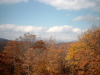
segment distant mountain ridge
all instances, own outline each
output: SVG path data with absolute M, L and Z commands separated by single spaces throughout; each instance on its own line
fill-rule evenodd
M 5 47 L 7 42 L 10 41 L 10 40 L 2 38 L 0 38 L 0 51 L 1 53 L 4 49 L 4 47 Z
M 0 44 L 2 42 L 6 42 L 10 41 L 10 40 L 2 38 L 0 38 Z

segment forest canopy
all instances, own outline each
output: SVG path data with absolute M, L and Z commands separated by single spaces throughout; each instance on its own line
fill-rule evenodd
M 59 44 L 55 42 L 55 40 L 51 38 L 50 40 L 46 41 L 47 40 L 38 39 L 36 35 L 28 33 L 26 33 L 21 37 L 17 38 L 17 39 L 12 41 L 8 41 L 5 46 L 3 51 L 0 52 L 0 75 L 99 75 L 100 73 L 100 27 L 93 26 L 91 29 L 89 29 L 85 32 L 80 35 L 79 34 L 78 41 L 73 42 L 69 43 L 67 42 L 63 44 Z M 2 47 L 1 45 L 0 47 Z

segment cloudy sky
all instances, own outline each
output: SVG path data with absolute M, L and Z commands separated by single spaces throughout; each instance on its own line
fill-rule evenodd
M 85 31 L 93 25 L 95 24 L 95 25 L 99 26 L 100 24 L 100 0 L 0 0 L 0 38 L 13 39 L 14 39 L 22 35 L 27 32 L 34 34 L 43 38 L 47 38 L 51 36 L 57 39 L 58 40 L 70 41 L 77 40 L 77 36 L 81 33 Z

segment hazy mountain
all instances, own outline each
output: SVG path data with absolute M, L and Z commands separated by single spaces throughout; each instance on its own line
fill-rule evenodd
M 0 38 L 0 44 L 2 42 L 6 42 L 10 41 L 10 40 L 2 38 Z
M 2 38 L 0 38 L 0 52 L 5 49 L 3 48 L 6 46 L 6 42 L 10 41 L 10 40 Z

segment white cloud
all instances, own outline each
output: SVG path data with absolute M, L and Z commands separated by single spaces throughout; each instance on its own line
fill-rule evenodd
M 62 9 L 75 10 L 84 9 L 82 8 L 88 9 L 88 8 L 93 10 L 96 11 L 100 12 L 100 0 L 35 0 L 46 4 L 48 4 L 57 8 L 58 9 Z M 23 2 L 27 2 L 31 0 L 0 0 L 0 4 L 9 4 Z
M 89 8 L 94 9 L 92 10 L 99 11 L 100 13 L 100 3 L 99 5 L 100 1 L 100 0 L 38 0 L 36 1 L 42 2 L 46 4 L 48 4 L 57 8 L 58 9 L 65 9 L 74 10 L 78 10 L 83 8 L 87 8 L 85 9 Z
M 76 28 L 72 29 L 72 31 L 78 33 L 82 32 L 79 28 Z
M 66 25 L 62 26 L 56 26 L 49 28 L 47 32 L 59 32 L 57 33 L 62 32 L 70 31 L 72 28 L 72 26 Z
M 0 38 L 13 39 L 17 38 L 27 32 L 34 34 L 43 38 L 47 38 L 51 36 L 52 36 L 56 39 L 59 40 L 61 40 L 66 41 L 64 40 L 70 41 L 75 40 L 78 38 L 76 36 L 83 31 L 84 30 L 82 30 L 78 28 L 74 28 L 73 26 L 67 25 L 60 26 L 56 26 L 49 28 L 44 27 L 30 26 L 24 26 L 9 24 L 4 24 L 0 25 Z
M 22 2 L 28 2 L 30 0 L 0 0 L 0 4 L 9 4 Z
M 52 34 L 57 40 L 65 41 L 63 40 L 69 41 L 76 40 L 78 35 L 82 32 L 84 31 L 78 28 L 74 28 L 73 26 L 67 25 L 63 25 L 65 26 L 55 26 L 48 29 L 47 32 L 48 34 Z
M 74 26 L 65 25 L 63 26 L 56 26 L 49 28 L 47 32 L 52 33 L 70 33 L 74 32 L 77 33 L 81 33 L 82 32 L 81 29 L 77 28 L 72 27 Z
M 39 32 L 40 34 L 43 29 L 43 27 L 29 26 L 23 26 L 10 24 L 2 24 L 4 25 L 0 25 L 0 37 L 10 39 L 14 39 L 20 36 L 21 35 L 22 35 L 27 32 L 29 32 L 37 35 Z
M 82 20 L 88 22 L 93 22 L 100 21 L 100 17 L 96 15 L 87 15 L 85 16 L 80 16 L 73 19 L 73 21 L 77 21 Z
M 44 28 L 42 27 L 30 26 L 22 26 L 18 25 L 6 24 L 2 24 L 4 25 L 0 25 L 0 30 L 5 31 L 5 30 L 8 31 L 21 32 L 39 32 Z

